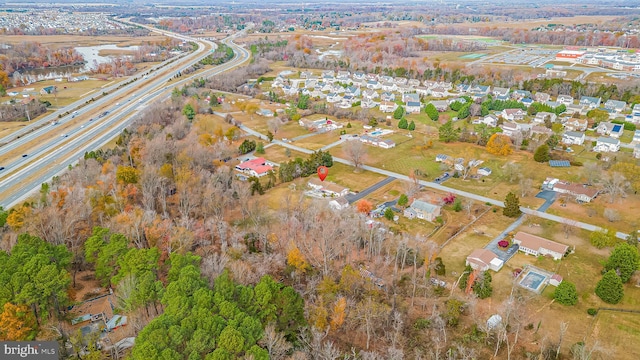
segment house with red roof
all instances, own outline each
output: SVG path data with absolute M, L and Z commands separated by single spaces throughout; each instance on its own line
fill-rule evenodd
M 238 164 L 235 168 L 239 171 L 252 176 L 260 177 L 266 175 L 273 170 L 273 164 L 269 163 L 263 157 L 258 157 Z

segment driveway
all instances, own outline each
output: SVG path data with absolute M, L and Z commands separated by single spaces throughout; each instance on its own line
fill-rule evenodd
M 350 204 L 351 204 L 359 200 L 377 190 L 383 186 L 390 183 L 397 179 L 394 177 L 388 177 L 383 180 L 369 187 L 358 193 L 345 195 L 345 197 Z
M 548 190 L 544 190 L 540 192 L 534 197 L 538 198 L 546 200 L 545 201 L 537 210 L 537 211 L 544 212 L 553 204 L 556 198 L 556 192 L 554 191 Z

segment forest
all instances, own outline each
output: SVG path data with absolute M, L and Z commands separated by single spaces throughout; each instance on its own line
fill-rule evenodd
M 84 58 L 71 47 L 56 49 L 52 49 L 37 42 L 24 42 L 12 45 L 0 50 L 0 68 L 9 75 L 16 71 L 21 71 L 30 69 L 41 68 L 55 67 L 71 65 L 79 65 L 84 63 Z

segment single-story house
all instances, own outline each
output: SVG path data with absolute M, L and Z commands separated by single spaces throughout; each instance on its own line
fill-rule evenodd
M 491 251 L 487 249 L 475 249 L 466 259 L 466 265 L 471 267 L 472 269 L 482 271 L 486 271 L 490 269 L 497 272 L 501 269 L 504 263 L 496 254 Z
M 531 92 L 526 90 L 516 90 L 512 92 L 511 91 L 511 96 L 513 99 L 520 100 L 524 98 L 528 98 L 531 97 Z
M 407 102 L 420 102 L 420 98 L 418 94 L 416 93 L 405 93 L 403 94 L 402 95 L 402 101 L 406 103 Z
M 566 182 L 558 181 L 553 184 L 553 191 L 560 193 L 566 193 L 575 196 L 576 200 L 579 202 L 587 203 L 590 202 L 596 198 L 601 191 L 593 186 L 588 186 L 581 184 L 572 183 Z
M 492 94 L 495 96 L 505 96 L 509 94 L 510 90 L 511 89 L 506 88 L 496 87 L 493 88 Z
M 597 140 L 596 145 L 593 149 L 594 151 L 599 152 L 615 152 L 619 151 L 620 147 L 620 142 L 618 139 L 603 137 L 599 137 Z
M 569 248 L 567 245 L 562 244 L 534 235 L 523 232 L 518 232 L 513 238 L 513 243 L 519 245 L 519 250 L 527 254 L 530 254 L 536 256 L 545 255 L 549 255 L 555 260 L 561 259 L 567 252 Z
M 236 170 L 243 172 L 252 176 L 260 177 L 266 175 L 273 170 L 273 165 L 268 162 L 263 158 L 259 157 L 260 158 L 255 158 L 241 163 L 235 166 Z
M 634 148 L 633 153 L 634 158 L 640 158 L 640 144 L 636 144 Z
M 636 130 L 634 134 L 633 139 L 632 141 L 635 142 L 640 142 L 640 130 Z
M 411 219 L 416 217 L 422 219 L 433 222 L 439 215 L 440 217 L 441 207 L 418 199 L 415 199 L 410 206 L 404 212 L 404 216 L 405 216 Z
M 563 134 L 562 141 L 564 144 L 571 145 L 582 145 L 584 142 L 585 138 L 585 134 L 581 132 L 569 131 L 568 131 Z
M 349 189 L 332 182 L 326 181 L 321 181 L 318 177 L 312 176 L 308 182 L 308 186 L 313 189 L 320 191 L 325 195 L 331 197 L 340 197 L 349 194 Z
M 491 175 L 492 171 L 491 169 L 486 167 L 482 167 L 477 170 L 477 174 L 483 176 L 487 176 Z
M 340 197 L 332 199 L 329 203 L 329 207 L 334 210 L 341 210 L 345 209 L 349 207 L 349 203 L 347 199 L 343 196 Z

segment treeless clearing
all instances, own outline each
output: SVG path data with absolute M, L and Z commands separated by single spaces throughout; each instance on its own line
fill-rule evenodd
M 146 36 L 137 37 L 112 35 L 110 36 L 91 36 L 69 35 L 3 35 L 3 42 L 7 44 L 18 44 L 24 42 L 37 42 L 52 47 L 53 49 L 72 46 L 91 46 L 111 44 L 116 44 L 121 47 L 136 45 L 140 45 L 147 42 L 160 42 L 166 40 L 165 36 L 149 32 L 151 33 Z
M 525 21 L 493 22 L 489 23 L 464 24 L 466 27 L 479 28 L 483 27 L 500 28 L 530 29 L 551 24 L 573 25 L 580 24 L 601 24 L 612 20 L 618 18 L 618 16 L 576 16 L 572 17 L 555 17 L 548 19 Z

